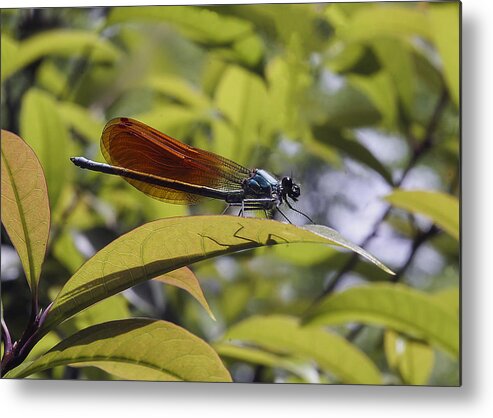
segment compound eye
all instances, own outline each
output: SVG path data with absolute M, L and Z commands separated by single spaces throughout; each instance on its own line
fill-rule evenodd
M 295 197 L 299 197 L 300 195 L 300 187 L 298 185 L 294 184 L 293 183 L 291 190 L 291 194 Z

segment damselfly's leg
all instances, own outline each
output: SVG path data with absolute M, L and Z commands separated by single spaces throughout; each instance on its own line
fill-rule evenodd
M 313 220 L 305 214 L 302 212 L 296 209 L 289 203 L 287 199 L 285 199 L 285 201 L 289 208 L 295 212 L 299 213 L 300 214 L 310 221 L 313 224 L 315 224 Z
M 279 208 L 280 207 L 276 207 L 277 211 L 287 220 L 289 224 L 293 224 L 292 223 L 287 217 Z
M 245 212 L 245 208 L 244 201 L 243 199 L 241 203 L 241 208 L 239 212 L 238 216 L 244 217 Z
M 224 215 L 228 210 L 231 206 L 231 204 L 228 204 L 224 210 L 221 214 L 222 215 Z

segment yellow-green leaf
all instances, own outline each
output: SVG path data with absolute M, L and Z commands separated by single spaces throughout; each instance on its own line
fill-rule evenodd
M 71 102 L 62 102 L 58 104 L 60 115 L 64 122 L 68 127 L 72 128 L 80 134 L 86 139 L 92 142 L 100 144 L 99 143 L 104 125 L 101 121 L 94 117 L 86 108 Z
M 217 354 L 207 343 L 180 327 L 171 323 L 159 320 L 143 319 L 127 319 L 99 324 L 83 330 L 69 337 L 58 344 L 47 353 L 24 368 L 14 369 L 5 377 L 14 378 L 21 378 L 40 371 L 63 365 L 69 365 L 77 367 L 92 366 L 100 368 L 123 379 L 158 381 L 189 381 L 230 382 L 231 378 Z
M 20 127 L 21 135 L 32 147 L 39 158 L 45 172 L 51 208 L 55 208 L 56 204 L 64 186 L 69 179 L 69 175 L 72 171 L 69 159 L 71 152 L 71 145 L 67 128 L 61 118 L 56 100 L 52 96 L 37 88 L 31 88 L 23 97 L 20 119 Z
M 429 217 L 434 223 L 445 231 L 454 238 L 459 239 L 459 200 L 454 196 L 439 192 L 415 190 L 417 191 L 411 191 L 397 189 L 384 198 L 394 206 L 411 212 Z
M 129 21 L 133 23 L 137 21 L 146 21 L 168 23 L 173 25 L 189 38 L 201 43 L 223 44 L 232 42 L 245 37 L 252 31 L 252 24 L 248 21 L 229 16 L 223 16 L 217 13 L 213 10 L 208 10 L 193 6 L 149 6 L 145 7 L 118 7 L 113 9 L 108 19 L 108 24 L 112 24 Z
M 273 354 L 264 350 L 251 347 L 241 346 L 225 343 L 215 343 L 213 346 L 220 356 L 244 362 L 261 365 L 268 367 L 285 369 L 301 377 L 305 377 L 303 362 L 292 357 Z
M 414 385 L 426 385 L 431 374 L 434 363 L 434 353 L 432 348 L 428 345 L 421 342 L 406 338 L 389 329 L 385 334 L 384 341 L 384 347 L 386 356 L 390 367 L 398 371 L 405 384 Z
M 442 62 L 445 79 L 447 85 L 454 103 L 458 106 L 460 98 L 459 82 L 460 78 L 460 65 L 459 61 L 460 55 L 460 38 L 459 34 L 460 26 L 460 8 L 461 6 L 459 2 L 448 2 L 444 3 L 428 3 L 429 10 L 428 15 L 429 24 L 432 29 L 431 32 L 432 39 L 439 53 Z
M 2 32 L 0 37 L 1 45 L 1 81 L 3 81 L 6 77 L 14 72 L 16 68 L 17 54 L 19 43 L 6 34 Z
M 381 71 L 373 76 L 364 76 L 354 75 L 348 76 L 349 83 L 358 89 L 368 97 L 378 110 L 381 115 L 382 123 L 387 127 L 393 126 L 397 115 L 396 90 L 389 75 L 385 71 Z
M 352 288 L 345 291 L 328 296 L 312 309 L 307 316 L 306 321 L 310 324 L 318 324 L 331 325 L 355 322 L 381 325 L 434 344 L 457 357 L 459 350 L 459 321 L 458 314 L 454 314 L 447 310 L 430 295 L 403 285 L 394 285 L 383 283 L 377 283 L 372 285 Z
M 144 85 L 150 87 L 156 91 L 179 101 L 184 104 L 188 105 L 199 110 L 208 110 L 211 106 L 210 99 L 202 92 L 197 88 L 193 86 L 183 78 L 169 74 L 164 75 L 154 76 L 144 81 Z
M 157 280 L 168 285 L 176 286 L 186 291 L 196 299 L 202 306 L 213 320 L 216 320 L 206 300 L 197 278 L 193 272 L 187 267 L 183 267 L 178 269 L 157 277 L 155 280 Z
M 415 36 L 430 37 L 430 28 L 424 11 L 404 6 L 390 5 L 374 3 L 371 7 L 362 8 L 353 15 L 349 20 L 347 24 L 340 28 L 339 34 L 343 40 L 366 42 L 383 37 L 390 37 L 394 38 L 400 36 L 410 37 Z
M 230 150 L 228 157 L 234 158 L 242 164 L 249 159 L 253 146 L 258 142 L 260 135 L 260 128 L 265 116 L 267 101 L 267 92 L 266 87 L 261 78 L 245 70 L 235 66 L 231 66 L 225 73 L 216 91 L 215 102 L 217 107 L 226 117 L 231 123 L 234 128 L 235 136 L 235 142 L 229 145 Z
M 368 357 L 355 346 L 346 341 L 343 337 L 328 331 L 321 327 L 301 327 L 297 318 L 286 316 L 255 316 L 243 321 L 229 329 L 223 337 L 224 342 L 237 340 L 247 343 L 254 344 L 274 353 L 285 353 L 307 359 L 315 360 L 322 369 L 335 375 L 344 383 L 361 384 L 381 384 L 381 377 L 377 368 Z
M 256 247 L 293 242 L 306 242 L 335 245 L 350 249 L 357 252 L 383 269 L 389 271 L 385 266 L 367 252 L 346 240 L 335 231 L 327 227 L 316 225 L 301 228 L 271 220 L 248 218 L 241 218 L 234 216 L 195 216 L 162 219 L 148 223 L 120 237 L 100 251 L 83 265 L 65 285 L 58 295 L 44 324 L 43 330 L 49 329 L 88 306 L 137 284 L 201 260 Z
M 41 165 L 34 151 L 18 136 L 2 129 L 1 134 L 1 212 L 2 222 L 9 236 L 19 255 L 29 284 L 33 293 L 37 292 L 37 286 L 46 250 L 50 226 L 50 212 L 46 182 Z
M 91 60 L 98 62 L 112 62 L 118 59 L 121 54 L 119 50 L 108 41 L 100 37 L 95 33 L 81 30 L 55 29 L 57 30 L 46 31 L 31 37 L 24 41 L 15 44 L 9 43 L 8 56 L 6 57 L 9 64 L 6 69 L 2 67 L 2 81 L 17 71 L 37 60 L 45 56 L 77 57 L 86 52 L 91 52 L 88 56 Z

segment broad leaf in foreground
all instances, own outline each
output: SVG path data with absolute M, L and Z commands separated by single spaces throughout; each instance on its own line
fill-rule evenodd
M 63 340 L 44 355 L 26 366 L 11 371 L 6 377 L 15 378 L 22 378 L 37 372 L 58 366 L 69 365 L 77 367 L 92 366 L 100 368 L 123 379 L 157 381 L 189 381 L 230 382 L 231 378 L 217 354 L 207 343 L 180 327 L 171 323 L 159 320 L 143 319 L 129 319 L 99 324 L 85 329 Z
M 307 359 L 315 360 L 322 369 L 335 375 L 344 383 L 361 384 L 377 384 L 382 383 L 380 374 L 377 368 L 368 357 L 355 346 L 351 344 L 339 335 L 331 333 L 321 327 L 301 327 L 297 318 L 286 316 L 254 316 L 230 328 L 223 337 L 223 342 L 238 340 L 244 343 L 254 344 L 274 353 L 285 353 Z
M 396 189 L 384 198 L 394 206 L 407 210 L 414 213 L 424 215 L 428 217 L 450 235 L 458 240 L 460 231 L 459 222 L 459 200 L 454 196 L 439 192 L 425 191 L 418 190 L 411 191 Z
M 1 212 L 2 222 L 8 234 L 20 257 L 27 279 L 32 291 L 36 291 L 41 270 L 41 266 L 45 256 L 50 226 L 50 213 L 46 181 L 41 165 L 34 152 L 20 137 L 10 132 L 1 130 Z
M 192 263 L 221 255 L 258 247 L 293 242 L 305 242 L 336 245 L 356 251 L 386 271 L 391 271 L 364 250 L 342 238 L 337 232 L 329 228 L 318 225 L 301 228 L 272 220 L 245 218 L 222 216 L 200 216 L 167 218 L 148 223 L 120 237 L 104 248 L 84 264 L 68 281 L 57 296 L 44 324 L 41 334 L 83 309 L 99 301 L 144 281 L 149 280 Z
M 452 355 L 457 356 L 459 352 L 459 321 L 458 314 L 454 315 L 450 310 L 444 308 L 432 295 L 401 285 L 380 283 L 367 286 L 356 287 L 328 296 L 310 311 L 305 320 L 308 324 L 336 325 L 356 322 L 380 325 L 403 333 L 415 338 L 422 339 L 441 348 Z

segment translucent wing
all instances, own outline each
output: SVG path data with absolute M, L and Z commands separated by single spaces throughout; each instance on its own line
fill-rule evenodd
M 142 173 L 149 174 L 165 179 L 176 180 L 194 186 L 204 186 L 223 191 L 241 190 L 243 180 L 251 175 L 250 170 L 230 160 L 213 153 L 184 144 L 136 120 L 128 118 L 117 118 L 108 122 L 103 131 L 101 143 L 101 152 L 109 164 Z M 189 204 L 195 203 L 202 197 L 198 194 L 190 193 L 123 177 L 132 185 L 146 194 L 157 199 L 173 203 Z

